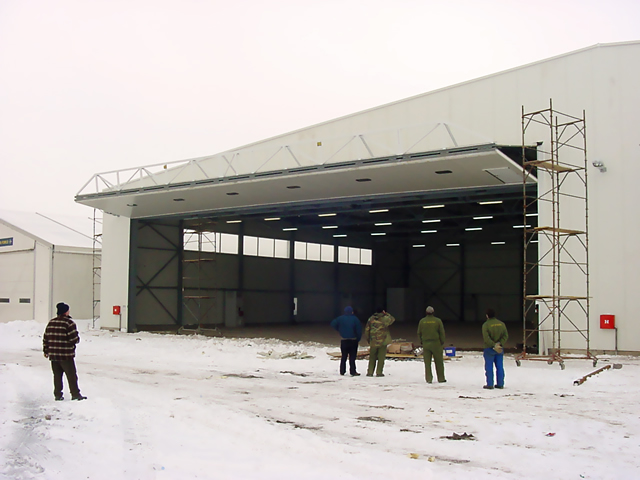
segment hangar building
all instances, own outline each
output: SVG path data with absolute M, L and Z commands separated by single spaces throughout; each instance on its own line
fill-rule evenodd
M 640 258 L 635 244 L 640 228 L 631 185 L 640 174 L 640 131 L 636 114 L 640 109 L 640 42 L 598 45 L 391 103 L 207 157 L 97 174 L 79 192 L 75 201 L 104 211 L 102 290 L 102 327 L 152 330 L 192 324 L 237 326 L 242 324 L 327 322 L 349 304 L 365 319 L 377 305 L 386 305 L 399 321 L 416 322 L 430 303 L 445 321 L 479 321 L 489 305 L 497 310 L 501 319 L 539 325 L 554 310 L 566 323 L 538 331 L 540 352 L 553 349 L 560 334 L 565 348 L 602 350 L 640 351 L 640 328 L 633 299 L 640 284 Z M 576 156 L 583 166 L 558 168 L 557 158 L 548 164 L 544 151 L 553 155 L 577 136 L 585 141 Z M 579 248 L 548 257 L 543 232 L 553 231 L 556 251 L 576 242 Z M 601 315 L 607 315 L 616 328 L 600 328 Z M 532 111 L 552 120 L 549 126 L 535 120 Z M 578 129 L 565 144 L 562 135 L 577 124 Z M 565 180 L 566 173 L 577 173 L 577 180 Z M 544 197 L 550 191 L 556 195 L 551 202 Z M 545 298 L 559 301 L 548 308 Z M 118 306 L 119 315 L 104 309 Z M 523 277 L 523 264 L 532 266 Z

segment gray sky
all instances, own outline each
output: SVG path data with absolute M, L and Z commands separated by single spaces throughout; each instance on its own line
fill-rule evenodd
M 640 2 L 636 0 L 539 0 L 526 2 L 515 0 L 133 0 L 0 0 L 0 209 L 89 215 L 92 209 L 75 204 L 73 197 L 94 173 L 208 155 L 375 106 L 592 45 L 640 39 Z

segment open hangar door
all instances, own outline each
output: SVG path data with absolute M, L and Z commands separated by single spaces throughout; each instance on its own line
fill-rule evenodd
M 134 192 L 134 198 L 119 199 L 132 209 L 145 204 L 146 216 L 131 215 L 130 329 L 171 329 L 186 325 L 235 325 L 326 322 L 338 315 L 345 305 L 352 305 L 364 320 L 377 305 L 384 305 L 401 321 L 417 321 L 430 303 L 444 320 L 480 320 L 487 305 L 496 308 L 504 320 L 522 320 L 523 187 L 516 159 L 518 149 L 488 147 L 472 152 L 446 152 L 438 161 L 419 162 L 405 169 L 371 161 L 337 164 L 291 175 L 270 172 L 269 176 L 222 182 L 213 189 L 198 189 L 196 185 L 174 189 Z M 196 211 L 171 212 L 189 204 L 196 205 Z M 205 204 L 218 205 L 215 209 L 203 210 Z M 154 205 L 159 215 L 153 216 L 149 205 Z M 524 190 L 537 188 L 533 181 Z

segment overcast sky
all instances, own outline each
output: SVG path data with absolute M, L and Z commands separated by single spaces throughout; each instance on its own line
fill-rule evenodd
M 640 2 L 636 0 L 539 0 L 526 2 L 515 0 L 61 0 L 0 0 L 0 162 L 1 168 L 0 209 L 88 215 L 92 210 L 74 203 L 74 196 L 95 173 L 211 154 L 372 107 L 592 45 L 640 39 Z

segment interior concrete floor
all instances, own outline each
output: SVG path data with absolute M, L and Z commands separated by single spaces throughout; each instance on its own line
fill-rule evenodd
M 339 346 L 340 338 L 337 332 L 330 327 L 329 322 L 325 324 L 301 324 L 251 325 L 239 328 L 233 328 L 217 327 L 226 338 L 270 338 L 298 342 L 314 342 L 322 344 Z M 483 343 L 481 330 L 482 322 L 445 322 L 446 346 L 454 345 L 458 350 L 474 351 L 482 351 Z M 417 322 L 396 322 L 389 329 L 394 340 L 402 339 L 418 344 L 417 329 Z M 516 352 L 516 345 L 522 343 L 523 328 L 521 322 L 508 322 L 507 326 L 509 333 L 509 339 L 506 346 L 507 351 Z

